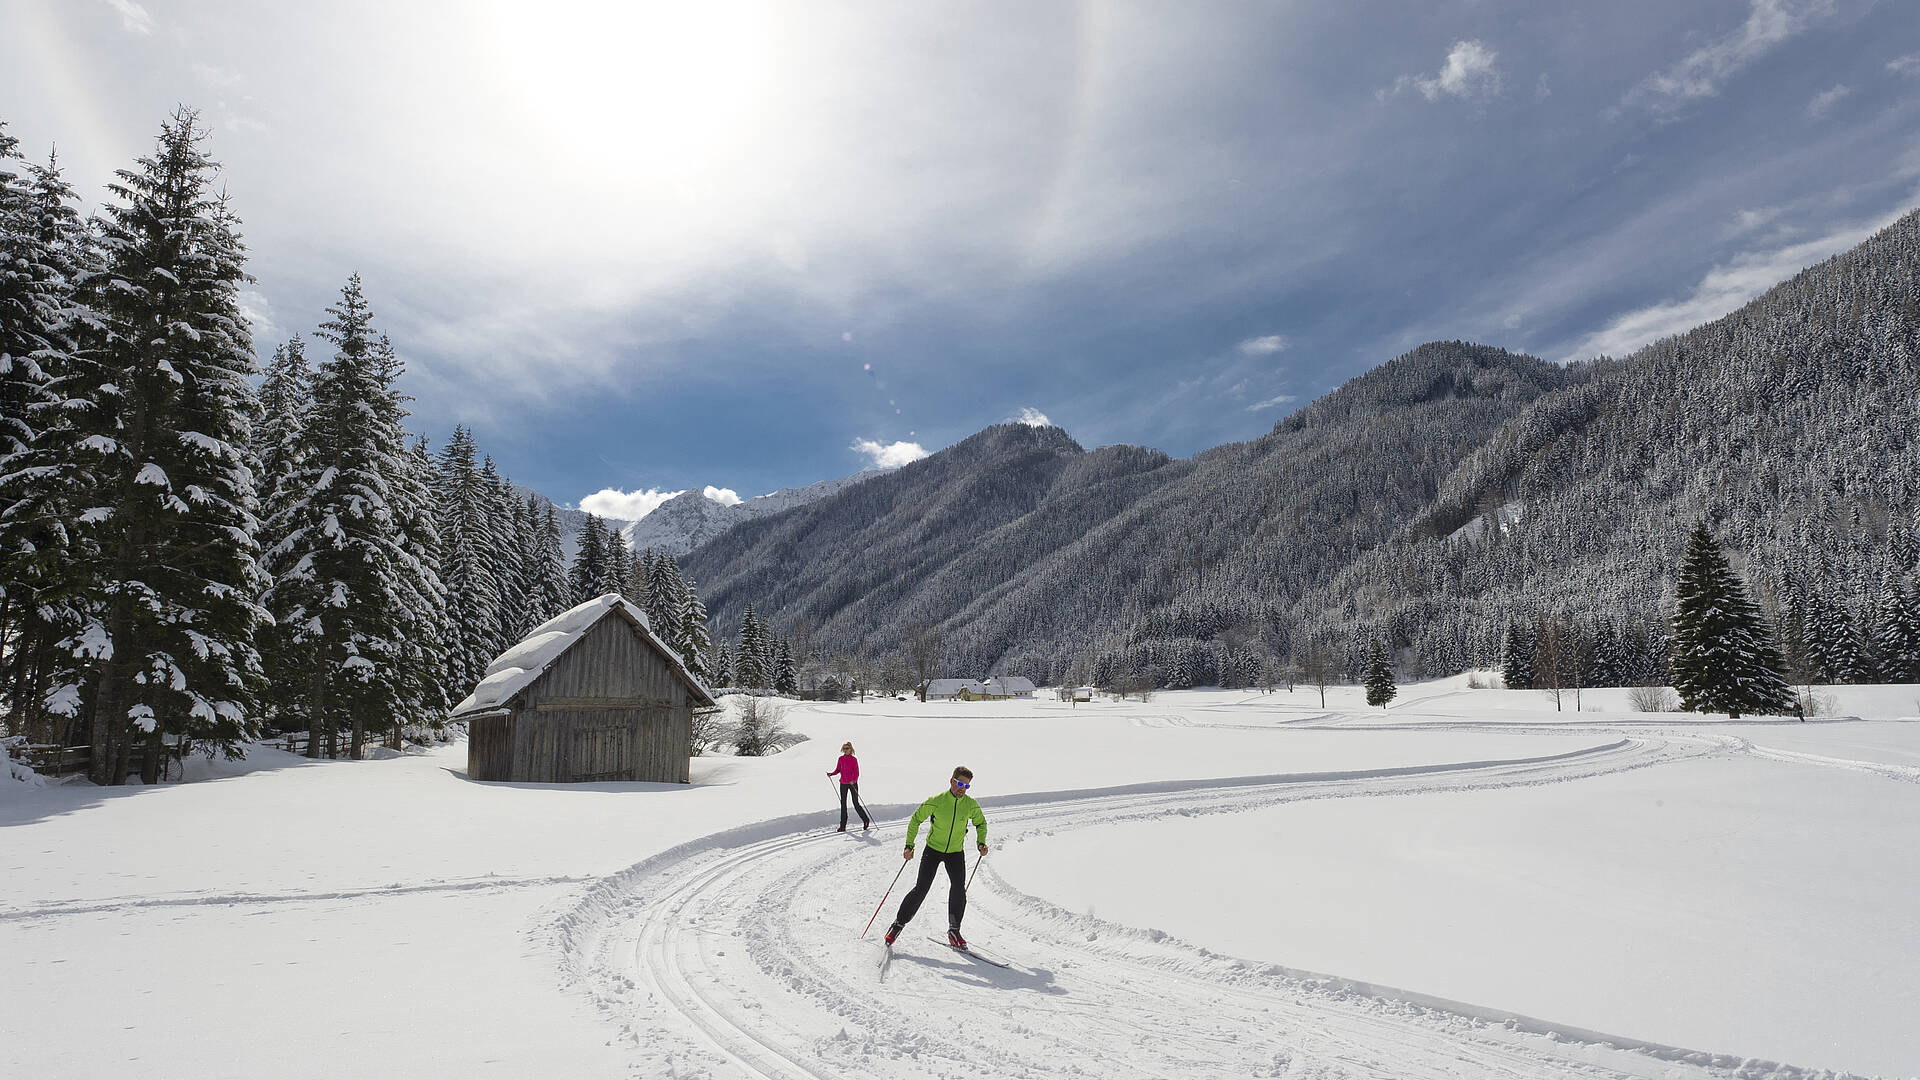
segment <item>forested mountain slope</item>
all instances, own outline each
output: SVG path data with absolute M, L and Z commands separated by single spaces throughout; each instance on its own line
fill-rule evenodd
M 1308 632 L 1384 633 L 1412 654 L 1418 673 L 1437 674 L 1491 661 L 1507 621 L 1549 615 L 1602 641 L 1644 637 L 1663 628 L 1670 578 L 1689 526 L 1704 515 L 1738 558 L 1773 617 L 1791 661 L 1816 682 L 1911 676 L 1911 671 L 1877 672 L 1876 641 L 1885 638 L 1903 592 L 1911 602 L 1920 494 L 1920 215 L 1916 212 L 1849 252 L 1807 270 L 1724 318 L 1616 361 L 1598 361 L 1589 380 L 1539 400 L 1468 459 L 1406 530 L 1296 605 L 1287 621 Z M 1510 525 L 1450 539 L 1459 525 L 1498 505 L 1509 507 Z
M 1219 447 L 1186 462 L 1125 445 L 1086 452 L 1057 428 L 995 427 L 927 459 L 792 513 L 735 529 L 683 559 L 688 573 L 701 581 L 718 625 L 729 625 L 751 601 L 778 624 L 802 618 L 815 626 L 817 647 L 877 656 L 901 644 L 911 623 L 938 625 L 949 670 L 1025 672 L 1043 680 L 1096 677 L 1096 665 L 1156 663 L 1161 642 L 1232 639 L 1247 657 L 1257 641 L 1277 642 L 1271 615 L 1375 545 L 1430 502 L 1458 463 L 1529 402 L 1580 377 L 1540 361 L 1489 348 L 1452 343 L 1425 346 L 1345 385 L 1253 442 Z M 1221 662 L 1199 657 L 1201 680 Z
M 1351 676 L 1372 640 L 1386 640 L 1412 674 L 1438 675 L 1496 662 L 1509 625 L 1551 623 L 1582 650 L 1583 680 L 1631 684 L 1663 678 L 1669 574 L 1689 525 L 1705 515 L 1758 589 L 1795 667 L 1825 682 L 1901 675 L 1877 670 L 1876 641 L 1920 603 L 1913 591 L 1920 475 L 1920 213 L 1845 254 L 1804 272 L 1729 316 L 1631 355 L 1562 367 L 1502 350 L 1456 342 L 1425 345 L 1343 385 L 1251 442 L 1222 446 L 1185 461 L 1123 445 L 1086 452 L 1056 428 L 995 427 L 927 459 L 804 508 L 730 531 L 685 559 L 724 628 L 751 602 L 778 625 L 807 622 L 817 648 L 875 658 L 901 646 L 914 623 L 939 627 L 944 671 L 1022 673 L 1045 682 L 1138 674 L 1161 686 L 1252 682 L 1260 667 L 1318 641 Z

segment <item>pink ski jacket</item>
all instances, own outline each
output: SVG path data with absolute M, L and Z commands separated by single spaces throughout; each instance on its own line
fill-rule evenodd
M 834 771 L 828 775 L 839 775 L 842 785 L 851 785 L 857 783 L 859 771 L 857 760 L 853 755 L 841 755 L 838 760 Z

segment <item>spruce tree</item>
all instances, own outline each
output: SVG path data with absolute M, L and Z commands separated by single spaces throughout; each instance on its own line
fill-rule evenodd
M 69 741 L 54 715 L 70 726 L 79 704 L 75 679 L 51 710 L 45 696 L 52 683 L 74 666 L 60 643 L 80 624 L 75 567 L 85 563 L 71 525 L 91 484 L 72 467 L 72 455 L 64 451 L 59 385 L 75 363 L 79 337 L 94 318 L 78 296 L 77 286 L 94 261 L 89 238 L 55 162 L 16 174 L 17 144 L 0 124 L 0 725 L 43 741 Z
M 436 471 L 437 525 L 441 555 L 441 579 L 446 594 L 448 635 L 446 646 L 447 699 L 456 701 L 473 691 L 498 651 L 493 645 L 504 636 L 495 623 L 500 609 L 500 586 L 494 574 L 491 527 L 486 518 L 492 502 L 481 478 L 477 447 L 468 428 L 456 427 L 447 444 L 441 449 Z
M 773 683 L 773 689 L 784 695 L 796 695 L 798 691 L 798 682 L 797 671 L 790 644 L 785 637 L 780 637 L 775 648 Z
M 1535 645 L 1532 624 L 1528 619 L 1510 620 L 1501 646 L 1503 683 L 1507 689 L 1516 690 L 1532 689 L 1534 681 L 1534 657 Z
M 605 523 L 596 515 L 588 514 L 579 537 L 579 546 L 570 575 L 570 579 L 574 604 L 584 603 L 604 594 L 608 576 L 607 563 L 610 556 Z
M 74 642 L 94 691 L 91 776 L 99 784 L 125 783 L 133 743 L 146 743 L 144 780 L 157 780 L 165 735 L 178 734 L 233 756 L 253 731 L 253 690 L 262 672 L 253 642 L 270 618 L 254 601 L 266 584 L 257 559 L 257 502 L 249 462 L 250 420 L 258 407 L 250 378 L 256 371 L 247 323 L 237 299 L 247 277 L 235 215 L 211 187 L 217 166 L 202 150 L 204 135 L 195 112 L 181 108 L 163 127 L 155 152 L 109 187 L 120 203 L 108 210 L 100 236 L 107 266 L 89 282 L 88 296 L 102 323 L 61 383 L 63 423 L 70 426 L 71 467 L 93 487 L 95 504 L 79 516 L 91 565 L 84 567 L 91 619 Z
M 1880 669 L 1879 676 L 1885 682 L 1920 681 L 1920 591 L 1911 580 L 1905 582 L 1890 572 L 1883 586 L 1874 644 Z
M 341 731 L 349 734 L 347 757 L 361 758 L 370 732 L 387 733 L 395 718 L 412 711 L 419 672 L 418 637 L 433 635 L 432 623 L 421 624 L 422 590 L 431 588 L 432 575 L 403 529 L 425 513 L 410 483 L 412 468 L 382 355 L 382 344 L 372 331 L 372 315 L 357 275 L 349 279 L 320 334 L 336 351 L 315 373 L 310 404 L 300 426 L 294 466 L 273 501 L 279 509 L 271 528 L 282 539 L 268 555 L 274 580 L 267 599 L 286 635 L 276 678 L 306 694 L 311 757 L 324 737 L 332 757 Z
M 1733 719 L 1746 713 L 1775 714 L 1791 711 L 1795 702 L 1782 674 L 1784 662 L 1756 606 L 1749 600 L 1745 584 L 1733 572 L 1704 520 L 1691 531 L 1675 586 L 1673 629 L 1672 677 L 1685 711 L 1726 713 Z
M 539 516 L 540 524 L 536 546 L 535 571 L 536 576 L 533 602 L 536 607 L 534 625 L 538 625 L 565 611 L 573 605 L 557 510 L 552 503 L 542 501 Z M 535 497 L 529 497 L 531 506 Z
M 677 624 L 678 633 L 671 645 L 682 655 L 691 674 L 704 683 L 713 678 L 713 659 L 714 643 L 707 625 L 707 612 L 692 581 L 685 581 Z
M 762 625 L 750 602 L 743 614 L 738 646 L 734 660 L 734 684 L 743 689 L 765 689 L 769 683 L 768 669 Z
M 1364 679 L 1367 703 L 1384 709 L 1397 693 L 1397 688 L 1386 651 L 1379 641 L 1370 644 Z

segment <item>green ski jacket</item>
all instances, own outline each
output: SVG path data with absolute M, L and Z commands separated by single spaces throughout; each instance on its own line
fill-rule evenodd
M 925 800 L 910 818 L 906 848 L 913 849 L 922 822 L 930 820 L 928 847 L 946 854 L 964 850 L 966 839 L 966 821 L 971 820 L 975 828 L 976 844 L 986 843 L 987 823 L 979 804 L 970 796 L 955 796 L 948 790 Z

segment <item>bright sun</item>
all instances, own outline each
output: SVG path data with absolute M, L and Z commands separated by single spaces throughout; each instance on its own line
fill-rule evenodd
M 698 181 L 734 166 L 760 141 L 771 57 L 769 13 L 754 6 L 725 2 L 583 2 L 531 5 L 502 3 L 493 9 L 494 46 L 532 130 L 545 134 L 549 149 L 570 157 L 584 154 L 605 167 L 638 168 L 657 178 L 669 176 L 682 183 Z

